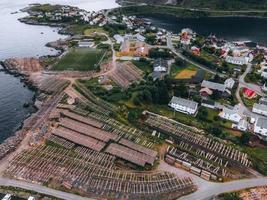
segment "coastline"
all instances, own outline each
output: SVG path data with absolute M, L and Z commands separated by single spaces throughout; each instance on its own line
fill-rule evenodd
M 16 78 L 20 78 L 20 81 L 30 90 L 34 92 L 34 97 L 33 95 L 32 101 L 30 105 L 34 108 L 34 111 L 32 111 L 21 121 L 19 126 L 15 129 L 11 136 L 5 139 L 0 145 L 0 159 L 2 159 L 8 155 L 8 154 L 13 152 L 19 145 L 25 137 L 26 135 L 26 131 L 27 127 L 26 126 L 27 122 L 31 120 L 36 112 L 38 112 L 38 108 L 34 105 L 37 99 L 38 93 L 39 92 L 38 88 L 34 86 L 34 84 L 30 81 L 29 80 L 26 75 L 18 71 L 8 69 L 4 61 L 0 61 L 0 66 L 4 67 L 3 68 L 3 72 L 11 75 L 15 77 Z
M 32 101 L 30 105 L 34 108 L 34 111 L 32 112 L 28 115 L 21 121 L 19 126 L 12 133 L 12 134 L 1 143 L 0 144 L 0 159 L 2 159 L 13 153 L 18 147 L 24 139 L 25 138 L 30 127 L 29 126 L 34 119 L 35 115 L 40 109 L 41 108 L 36 107 L 36 102 L 39 94 L 41 94 L 39 89 L 37 85 L 36 85 L 30 80 L 30 76 L 21 71 L 14 66 L 10 65 L 7 60 L 11 58 L 8 58 L 4 60 L 0 60 L 0 66 L 3 66 L 2 67 L 1 71 L 5 73 L 9 74 L 15 77 L 15 78 L 19 78 L 22 83 L 30 90 L 34 92 L 34 97 L 33 95 Z M 20 18 L 16 20 L 18 20 L 22 23 L 33 25 L 55 27 L 59 28 L 58 33 L 58 34 L 71 36 L 71 34 L 63 31 L 61 30 L 64 30 L 64 26 L 62 24 L 56 23 L 52 24 L 48 23 L 38 23 L 29 21 L 24 18 Z M 59 53 L 55 55 L 43 55 L 39 57 L 38 58 L 39 62 L 42 58 L 49 57 L 58 57 L 64 53 L 64 50 L 62 49 L 51 46 L 49 43 L 54 42 L 53 41 L 49 42 L 44 46 L 46 46 L 52 48 L 58 51 L 59 51 Z M 22 9 L 21 11 L 23 12 L 27 12 L 28 11 Z M 68 39 L 67 37 L 65 40 Z

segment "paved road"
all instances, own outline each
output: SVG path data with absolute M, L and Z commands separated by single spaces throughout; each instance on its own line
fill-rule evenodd
M 208 181 L 205 180 L 193 174 L 186 171 L 167 164 L 166 162 L 162 161 L 160 164 L 159 169 L 171 172 L 175 174 L 179 177 L 190 177 L 196 185 L 197 185 L 198 189 L 196 192 L 186 196 L 182 197 L 181 200 L 204 200 L 225 192 L 231 192 L 231 191 L 243 189 L 258 186 L 262 186 L 267 185 L 267 177 L 262 177 L 250 179 L 245 179 L 236 181 L 221 183 L 216 183 Z
M 213 197 L 222 193 L 230 192 L 258 186 L 263 186 L 267 185 L 267 177 L 263 177 L 265 178 L 245 179 L 236 181 L 221 183 L 211 183 L 209 184 L 204 188 L 197 190 L 196 192 L 186 196 L 185 196 L 179 199 L 183 200 L 202 200 L 209 199 Z
M 258 95 L 263 96 L 265 95 L 262 91 L 260 86 L 255 84 L 250 83 L 246 83 L 245 81 L 245 77 L 246 77 L 248 73 L 250 73 L 252 68 L 252 64 L 248 64 L 246 69 L 244 73 L 240 76 L 239 81 L 240 87 L 246 87 L 256 92 Z
M 261 87 L 255 84 L 246 83 L 245 80 L 246 75 L 251 72 L 252 64 L 248 64 L 248 65 L 245 71 L 239 78 L 238 89 L 237 87 L 236 93 L 235 95 L 239 103 L 243 106 L 244 110 L 244 114 L 248 117 L 258 118 L 259 117 L 263 117 L 263 116 L 252 112 L 249 108 L 247 108 L 243 102 L 241 97 L 240 94 L 240 89 L 245 87 L 250 89 L 254 91 L 259 95 L 262 96 L 266 96 L 266 94 L 265 94 L 261 91 Z
M 35 184 L 30 183 L 22 181 L 9 179 L 7 178 L 0 178 L 0 185 L 3 186 L 9 186 L 16 187 L 24 189 L 33 191 L 44 194 L 49 195 L 66 200 L 92 200 L 92 198 L 87 198 L 65 192 L 60 191 L 49 188 L 46 187 L 41 185 Z

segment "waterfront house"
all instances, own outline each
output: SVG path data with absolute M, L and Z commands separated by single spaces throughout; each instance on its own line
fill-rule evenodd
M 194 115 L 197 113 L 198 105 L 198 103 L 194 101 L 185 99 L 183 98 L 173 96 L 169 104 L 170 107 L 174 109 L 174 110 L 185 114 Z

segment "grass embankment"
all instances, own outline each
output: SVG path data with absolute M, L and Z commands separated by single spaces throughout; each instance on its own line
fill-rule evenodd
M 99 49 L 87 48 L 73 48 L 64 56 L 59 61 L 59 62 L 51 69 L 60 71 L 65 70 L 85 71 L 95 70 L 99 68 L 98 64 L 105 52 L 105 51 Z

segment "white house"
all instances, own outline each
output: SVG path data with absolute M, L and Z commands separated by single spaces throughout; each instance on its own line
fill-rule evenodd
M 242 119 L 236 124 L 232 124 L 232 128 L 233 128 L 243 131 L 247 131 L 248 127 L 248 123 L 246 119 Z
M 122 44 L 120 43 L 124 42 L 124 37 L 118 34 L 115 34 L 113 37 L 116 41 L 117 44 Z
M 255 133 L 262 139 L 266 141 L 267 141 L 267 118 L 257 118 L 257 119 L 254 126 L 254 133 Z
M 198 107 L 198 103 L 194 101 L 189 100 L 178 97 L 173 96 L 169 104 L 169 106 L 173 108 L 175 110 L 179 112 L 185 113 L 186 114 L 195 115 L 197 112 Z
M 153 65 L 153 68 L 154 72 L 167 72 L 168 68 L 168 62 L 166 60 L 159 58 L 160 59 L 156 59 Z
M 226 56 L 226 62 L 233 64 L 240 65 L 247 65 L 249 61 L 249 57 L 240 57 Z
M 225 80 L 224 84 L 226 88 L 231 89 L 232 89 L 235 83 L 234 79 L 233 78 L 229 78 Z
M 259 104 L 255 103 L 253 106 L 252 112 L 263 115 L 267 116 L 267 106 L 263 104 Z
M 138 32 L 135 36 L 135 38 L 139 41 L 144 42 L 146 38 L 139 33 Z
M 238 104 L 233 107 L 228 107 L 224 106 L 222 110 L 219 114 L 219 115 L 221 118 L 229 120 L 235 123 L 239 123 L 240 121 L 243 117 L 243 110 L 240 104 Z

